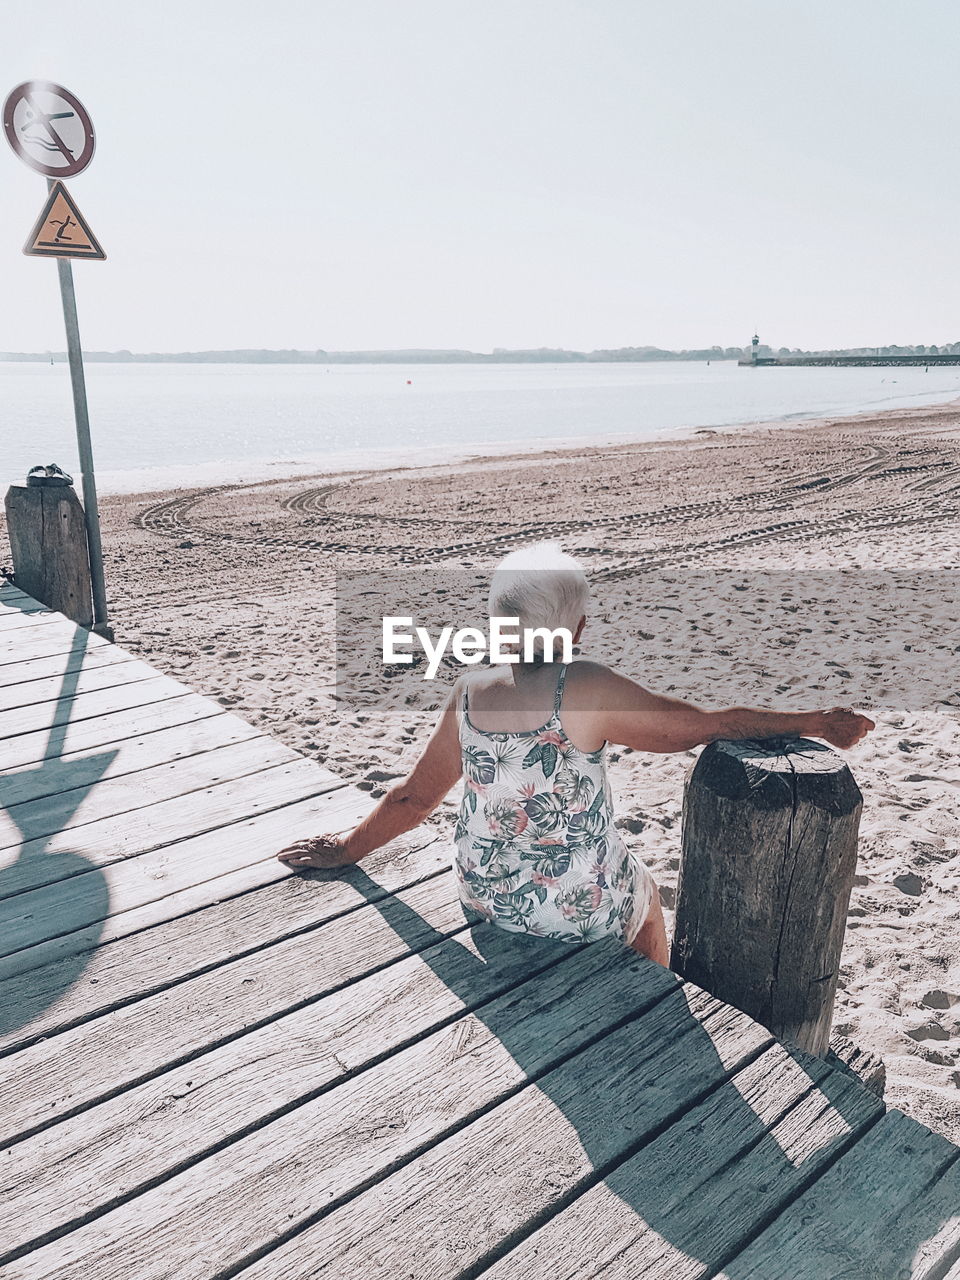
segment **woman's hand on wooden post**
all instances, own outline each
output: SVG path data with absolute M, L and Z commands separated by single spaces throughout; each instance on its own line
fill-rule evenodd
M 848 749 L 862 740 L 876 725 L 869 717 L 855 712 L 851 708 L 835 707 L 827 711 L 820 713 L 821 721 L 815 735 L 822 738 L 832 745 L 842 749 Z
M 336 835 L 320 835 L 315 837 L 299 840 L 281 850 L 276 856 L 279 860 L 294 868 L 309 868 L 332 869 L 354 864 L 358 859 L 348 851 L 347 838 Z

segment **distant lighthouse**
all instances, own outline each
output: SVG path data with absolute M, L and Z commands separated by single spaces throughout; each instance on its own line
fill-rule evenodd
M 759 338 L 758 334 L 753 335 L 751 349 L 751 364 L 755 366 L 758 360 Z

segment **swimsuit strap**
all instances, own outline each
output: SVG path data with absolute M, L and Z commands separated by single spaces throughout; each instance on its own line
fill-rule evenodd
M 560 706 L 564 688 L 567 666 L 567 664 L 560 664 L 559 674 L 556 688 L 553 713 L 555 717 L 559 716 Z

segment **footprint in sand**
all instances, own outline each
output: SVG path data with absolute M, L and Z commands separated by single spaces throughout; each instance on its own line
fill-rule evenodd
M 920 1042 L 927 1040 L 948 1041 L 951 1037 L 951 1033 L 937 1022 L 931 1020 L 916 1027 L 906 1029 L 906 1034 L 915 1041 Z
M 924 1006 L 941 1010 L 951 1008 L 960 1001 L 960 994 L 940 989 L 932 989 L 925 994 L 920 1003 Z

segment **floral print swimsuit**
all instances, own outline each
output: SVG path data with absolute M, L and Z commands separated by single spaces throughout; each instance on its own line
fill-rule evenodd
M 470 921 L 486 920 L 502 928 L 570 942 L 584 942 L 612 934 L 630 944 L 646 918 L 655 888 L 647 866 L 626 848 L 615 825 L 603 746 L 595 752 L 583 752 L 566 737 L 559 717 L 567 666 L 560 666 L 552 717 L 543 727 L 531 731 L 493 733 L 477 729 L 469 719 L 467 690 L 463 692 L 459 718 L 464 787 L 455 836 L 457 849 L 455 865 L 463 910 Z

